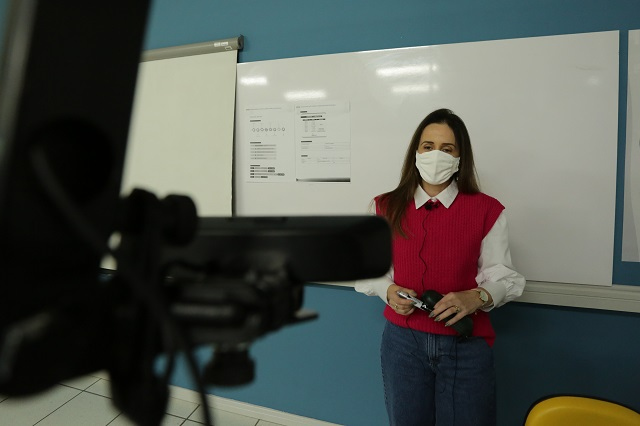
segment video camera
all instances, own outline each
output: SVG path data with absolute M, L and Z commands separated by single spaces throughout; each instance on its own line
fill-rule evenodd
M 174 194 L 161 199 L 141 188 L 122 198 L 120 188 L 134 92 L 150 1 L 119 1 L 102 4 L 77 0 L 19 0 L 10 2 L 0 80 L 0 266 L 4 296 L 0 297 L 0 393 L 7 395 L 34 394 L 66 379 L 101 370 L 108 370 L 115 405 L 138 424 L 153 425 L 161 422 L 167 400 L 168 382 L 176 354 L 184 353 L 204 404 L 205 384 L 230 385 L 251 382 L 254 368 L 247 351 L 255 339 L 286 325 L 314 318 L 316 314 L 303 310 L 303 285 L 309 282 L 350 280 L 384 275 L 390 266 L 390 232 L 385 220 L 371 216 L 239 218 L 200 218 L 190 197 Z M 190 350 L 202 344 L 214 345 L 214 358 L 201 375 Z M 160 354 L 168 357 L 164 374 L 157 373 L 155 363 Z M 107 270 L 100 267 L 105 256 L 115 259 L 115 268 Z

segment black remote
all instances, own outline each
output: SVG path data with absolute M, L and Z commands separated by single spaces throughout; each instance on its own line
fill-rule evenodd
M 473 330 L 473 321 L 471 317 L 467 315 L 455 323 L 451 326 L 457 333 L 464 337 L 471 337 Z M 435 305 L 438 301 L 442 299 L 443 295 L 433 290 L 428 290 L 423 293 L 422 297 L 422 301 L 426 306 L 429 310 L 433 310 Z M 453 314 L 443 320 L 445 323 L 452 318 L 457 314 Z

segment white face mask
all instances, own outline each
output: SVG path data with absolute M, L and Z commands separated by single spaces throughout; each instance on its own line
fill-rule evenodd
M 432 185 L 438 185 L 448 181 L 454 173 L 458 171 L 460 158 L 456 158 L 449 154 L 439 150 L 434 150 L 421 153 L 416 152 L 416 166 L 423 180 Z

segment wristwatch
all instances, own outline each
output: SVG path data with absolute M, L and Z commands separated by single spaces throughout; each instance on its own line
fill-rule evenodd
M 484 289 L 480 288 L 475 288 L 477 289 L 473 289 L 478 293 L 480 299 L 483 303 L 480 308 L 485 308 L 489 301 L 489 297 L 488 294 Z

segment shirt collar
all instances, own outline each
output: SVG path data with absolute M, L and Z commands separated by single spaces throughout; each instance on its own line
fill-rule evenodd
M 421 208 L 427 201 L 432 200 L 437 200 L 448 209 L 455 199 L 459 191 L 458 188 L 457 183 L 454 179 L 450 185 L 434 197 L 430 197 L 424 190 L 421 185 L 418 185 L 414 193 L 414 197 L 415 207 L 417 209 Z

